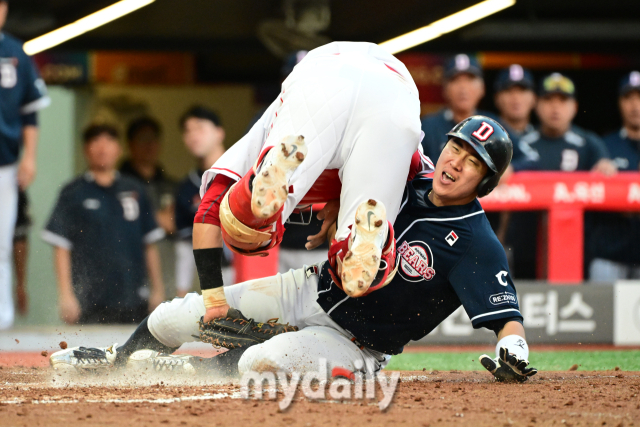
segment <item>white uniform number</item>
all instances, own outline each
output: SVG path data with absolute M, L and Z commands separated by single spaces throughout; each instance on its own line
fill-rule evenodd
M 12 88 L 16 85 L 17 81 L 17 72 L 16 68 L 13 63 L 7 62 L 0 62 L 0 86 L 3 88 Z
M 570 149 L 566 149 L 562 151 L 562 157 L 561 161 L 560 168 L 563 171 L 571 172 L 576 170 L 578 166 L 579 156 L 578 152 L 574 150 Z
M 135 198 L 130 196 L 127 196 L 120 199 L 123 208 L 124 214 L 124 218 L 128 221 L 135 221 L 139 216 L 140 211 L 138 202 Z

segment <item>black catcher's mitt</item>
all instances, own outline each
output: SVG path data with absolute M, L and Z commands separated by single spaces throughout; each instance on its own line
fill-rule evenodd
M 251 319 L 244 317 L 240 311 L 230 307 L 226 317 L 216 318 L 206 324 L 202 317 L 199 323 L 200 341 L 212 344 L 216 348 L 223 347 L 229 349 L 244 348 L 261 343 L 276 335 L 283 333 L 297 331 L 298 327 L 287 324 L 276 323 L 278 319 L 271 319 L 265 323 L 259 323 Z

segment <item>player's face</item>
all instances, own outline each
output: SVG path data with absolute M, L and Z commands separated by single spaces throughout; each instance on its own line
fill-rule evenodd
M 484 95 L 484 83 L 482 79 L 471 74 L 461 73 L 449 80 L 445 85 L 444 94 L 451 108 L 456 111 L 473 112 Z
M 540 98 L 536 108 L 536 112 L 543 128 L 556 132 L 564 132 L 569 129 L 571 123 L 577 112 L 577 103 L 575 99 L 561 94 L 552 94 Z
M 0 30 L 3 28 L 6 21 L 6 19 L 8 11 L 8 3 L 4 1 L 0 1 Z
M 89 169 L 93 171 L 110 171 L 115 169 L 118 160 L 121 154 L 121 148 L 118 140 L 107 134 L 101 134 L 86 144 L 84 150 Z
M 161 147 L 160 143 L 159 136 L 153 128 L 147 127 L 143 127 L 135 134 L 133 139 L 129 143 L 129 148 L 132 160 L 136 163 L 155 165 L 158 161 Z
M 460 205 L 468 203 L 477 197 L 477 188 L 483 178 L 486 174 L 488 169 L 475 150 L 466 142 L 453 137 L 446 144 L 437 162 L 433 179 L 434 203 L 439 206 L 454 205 Z
M 502 116 L 509 120 L 529 120 L 531 112 L 535 106 L 536 101 L 536 97 L 533 91 L 519 86 L 513 86 L 496 94 L 495 101 L 496 105 Z
M 209 120 L 196 118 L 190 118 L 185 121 L 183 132 L 183 140 L 188 150 L 197 158 L 203 158 L 209 155 L 214 148 L 222 145 L 225 135 L 224 131 L 221 127 L 217 126 Z
M 624 96 L 620 97 L 619 104 L 623 122 L 625 126 L 635 130 L 640 129 L 640 91 L 632 91 Z

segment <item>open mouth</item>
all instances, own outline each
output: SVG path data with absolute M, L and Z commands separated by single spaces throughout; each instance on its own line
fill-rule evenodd
M 443 170 L 442 176 L 442 180 L 445 182 L 454 182 L 456 181 L 455 178 L 448 173 L 444 171 Z

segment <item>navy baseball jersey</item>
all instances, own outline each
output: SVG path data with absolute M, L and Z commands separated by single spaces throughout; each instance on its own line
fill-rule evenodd
M 46 87 L 31 59 L 24 53 L 21 41 L 5 33 L 0 33 L 0 166 L 11 164 L 18 160 L 22 137 L 23 116 L 31 114 L 47 106 L 51 101 L 46 94 Z
M 193 170 L 179 183 L 175 198 L 176 202 L 175 207 L 175 217 L 177 234 L 180 239 L 191 239 L 193 227 L 194 218 L 200 204 L 201 200 L 199 192 L 203 171 L 197 170 Z
M 640 264 L 640 246 L 638 242 L 640 238 L 640 215 L 635 213 L 595 212 L 587 212 L 585 216 L 585 228 L 587 247 L 587 255 L 591 258 L 601 258 L 617 262 L 636 265 Z M 608 135 L 603 139 L 612 159 L 620 171 L 640 171 L 640 140 L 634 140 L 629 138 L 624 128 L 619 131 Z
M 547 137 L 538 130 L 532 132 L 521 137 L 518 145 L 525 157 L 512 163 L 514 170 L 567 171 L 588 171 L 600 160 L 609 156 L 606 146 L 600 138 L 594 133 L 573 125 L 564 135 L 554 138 Z
M 318 301 L 324 310 L 342 327 L 352 333 L 363 346 L 388 354 L 398 354 L 409 341 L 423 338 L 462 305 L 470 318 L 474 328 L 490 327 L 497 322 L 504 323 L 508 320 L 522 321 L 515 288 L 510 276 L 504 249 L 491 229 L 478 200 L 459 206 L 436 207 L 427 198 L 433 180 L 420 176 L 407 185 L 403 206 L 394 226 L 396 240 L 398 269 L 394 278 L 387 286 L 360 298 L 350 298 L 331 281 L 326 261 L 319 274 Z
M 147 271 L 145 256 L 145 246 L 164 238 L 164 231 L 156 225 L 151 206 L 143 186 L 132 178 L 119 176 L 110 187 L 103 187 L 97 184 L 90 173 L 86 173 L 64 187 L 42 236 L 49 244 L 71 250 L 73 286 L 84 312 L 89 306 L 103 307 L 118 306 L 122 308 L 137 307 L 143 300 L 142 288 L 146 285 Z
M 434 113 L 426 115 L 421 119 L 421 127 L 425 135 L 422 141 L 424 153 L 427 156 L 436 164 L 440 154 L 444 146 L 448 140 L 447 133 L 457 124 L 454 120 L 453 112 L 449 109 L 444 109 Z M 479 111 L 474 114 L 495 118 L 493 114 L 485 111 Z

